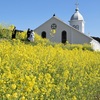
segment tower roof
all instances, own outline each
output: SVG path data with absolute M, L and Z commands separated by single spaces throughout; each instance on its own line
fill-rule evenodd
M 84 20 L 83 16 L 80 14 L 78 6 L 77 5 L 79 4 L 76 4 L 76 6 L 75 13 L 72 15 L 70 20 Z

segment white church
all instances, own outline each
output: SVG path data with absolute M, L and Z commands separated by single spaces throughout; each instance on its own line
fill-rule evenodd
M 62 21 L 58 18 L 55 15 L 55 14 L 48 20 L 44 23 L 35 29 L 34 30 L 35 33 L 39 34 L 42 38 L 46 38 L 53 42 L 62 43 L 66 43 L 66 41 L 67 41 L 72 44 L 79 44 L 90 43 L 93 39 L 89 36 L 84 33 L 84 29 L 85 25 L 83 16 L 81 15 L 79 11 L 78 6 L 77 6 L 75 10 L 75 12 L 71 17 L 69 23 L 69 25 Z

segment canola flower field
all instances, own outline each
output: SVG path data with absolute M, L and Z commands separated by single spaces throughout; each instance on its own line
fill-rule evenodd
M 0 39 L 0 100 L 100 100 L 100 52 L 95 52 L 91 50 L 86 49 L 83 49 L 83 45 L 73 45 L 67 44 L 71 49 L 67 49 L 66 45 L 60 44 L 51 44 L 46 40 L 41 39 L 40 37 L 36 35 L 34 43 L 30 43 L 24 40 L 16 39 L 13 40 L 9 39 Z M 21 34 L 19 37 L 23 39 L 25 38 L 25 34 Z M 90 48 L 90 47 L 85 45 L 85 47 Z

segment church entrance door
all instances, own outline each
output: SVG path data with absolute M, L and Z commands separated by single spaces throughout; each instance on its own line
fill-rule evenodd
M 62 38 L 61 36 L 62 40 L 62 43 L 66 43 L 67 39 L 67 32 L 66 31 L 62 31 Z
M 43 37 L 41 38 L 46 38 L 46 32 L 44 30 L 41 35 Z

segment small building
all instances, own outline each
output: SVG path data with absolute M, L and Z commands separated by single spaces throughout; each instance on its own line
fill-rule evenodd
M 67 41 L 72 44 L 80 44 L 89 43 L 93 40 L 92 39 L 91 37 L 86 35 L 85 33 L 84 35 L 84 19 L 82 15 L 80 13 L 78 7 L 76 7 L 75 12 L 71 17 L 69 23 L 69 25 L 62 21 L 58 18 L 55 15 L 55 14 L 48 20 L 44 23 L 35 29 L 34 30 L 35 33 L 39 34 L 42 38 L 46 38 L 53 42 L 62 43 L 66 43 L 66 41 Z

